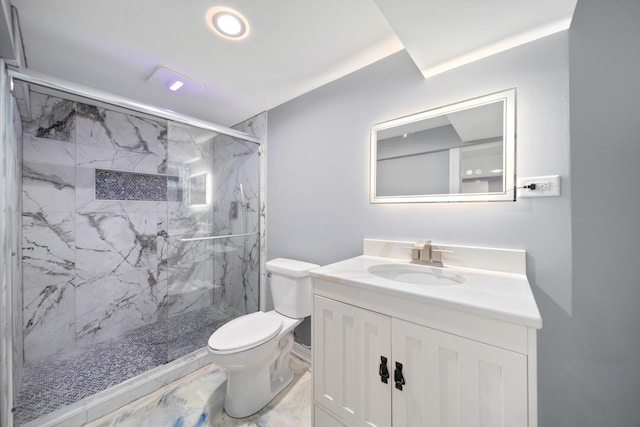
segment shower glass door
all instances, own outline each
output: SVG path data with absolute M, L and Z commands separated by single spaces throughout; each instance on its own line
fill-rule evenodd
M 259 144 L 176 122 L 170 122 L 168 128 L 166 173 L 168 177 L 166 218 L 159 218 L 161 232 L 158 236 L 158 251 L 161 261 L 158 281 L 166 281 L 168 290 L 166 303 L 169 362 L 206 346 L 208 338 L 219 326 L 236 317 L 259 310 Z
M 13 214 L 22 215 L 22 224 L 15 219 L 12 234 L 22 241 L 22 251 L 3 246 L 4 261 L 13 255 L 14 268 L 22 255 L 22 268 L 17 267 L 14 294 L 13 320 L 16 324 L 15 357 L 14 376 L 17 397 L 13 423 L 23 425 L 97 393 L 114 396 L 108 389 L 138 376 L 137 385 L 149 380 L 141 374 L 205 347 L 215 329 L 233 317 L 259 310 L 259 144 L 157 117 L 153 108 L 131 110 L 128 103 L 99 93 L 96 98 L 58 82 L 72 94 L 32 83 L 28 95 L 32 113 L 20 120 L 16 114 L 13 172 L 16 187 L 11 191 Z M 171 367 L 156 372 L 168 373 Z

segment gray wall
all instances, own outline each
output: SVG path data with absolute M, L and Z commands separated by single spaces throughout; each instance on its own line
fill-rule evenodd
M 268 195 L 269 199 L 268 258 L 287 257 L 325 264 L 361 254 L 363 237 L 415 240 L 429 238 L 441 243 L 525 249 L 528 254 L 528 274 L 536 295 L 544 295 L 545 303 L 568 316 L 571 312 L 571 266 L 568 87 L 568 33 L 564 32 L 425 80 L 405 52 L 398 53 L 269 111 Z M 523 199 L 516 202 L 392 205 L 371 205 L 368 200 L 369 148 L 369 129 L 372 124 L 509 88 L 517 87 L 518 148 L 517 169 L 520 176 L 561 174 L 563 196 L 557 198 Z M 544 329 L 540 334 L 541 364 L 553 363 L 552 343 L 547 343 Z
M 579 0 L 570 33 L 571 139 L 573 260 L 573 317 L 557 310 L 547 311 L 545 320 L 554 344 L 553 364 L 545 363 L 541 369 L 543 401 L 540 410 L 544 426 L 640 426 L 640 274 L 640 187 L 640 170 L 638 166 L 640 159 L 640 0 Z
M 424 81 L 405 53 L 397 54 L 281 106 L 269 112 L 268 196 L 269 206 L 268 258 L 286 256 L 324 264 L 360 254 L 362 237 L 414 239 L 427 237 L 442 242 L 527 249 L 528 275 L 545 324 L 539 335 L 539 426 L 640 426 L 640 278 L 638 255 L 640 251 L 640 190 L 636 187 L 640 179 L 640 92 L 638 72 L 640 65 L 640 2 L 636 0 L 579 0 L 571 30 L 520 47 Z M 518 88 L 518 138 L 517 171 L 519 176 L 561 174 L 562 194 L 561 198 L 521 199 L 514 203 L 498 203 L 379 206 L 367 204 L 368 130 L 370 124 L 513 86 Z

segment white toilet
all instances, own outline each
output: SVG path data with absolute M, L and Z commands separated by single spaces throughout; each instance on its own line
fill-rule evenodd
M 275 310 L 267 312 L 257 312 L 245 315 L 228 322 L 213 333 L 208 341 L 208 348 L 214 363 L 226 369 L 228 373 L 227 386 L 224 408 L 229 417 L 242 418 L 254 414 L 265 406 L 293 380 L 293 372 L 289 365 L 289 354 L 294 342 L 293 330 L 306 317 L 311 315 L 311 281 L 309 271 L 319 265 L 287 259 L 279 258 L 266 262 L 266 268 L 269 273 L 271 289 Z

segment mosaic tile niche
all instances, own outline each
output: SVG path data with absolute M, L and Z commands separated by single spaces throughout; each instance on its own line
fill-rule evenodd
M 99 200 L 127 200 L 150 201 L 167 201 L 169 195 L 169 200 L 174 201 L 181 201 L 181 198 L 176 197 L 174 193 L 168 195 L 168 182 L 178 182 L 180 178 L 163 175 L 156 175 L 97 169 L 95 171 L 95 198 Z

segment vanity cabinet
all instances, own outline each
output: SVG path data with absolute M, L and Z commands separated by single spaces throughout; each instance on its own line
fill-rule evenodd
M 412 426 L 519 427 L 536 425 L 535 331 L 526 327 L 375 292 L 352 288 L 336 282 L 314 278 L 312 333 L 314 412 L 315 427 L 361 426 L 396 427 Z
M 405 382 L 401 391 L 394 387 L 392 391 L 393 426 L 527 426 L 527 366 L 526 356 L 416 324 L 392 318 L 392 356 L 395 369 L 400 362 Z
M 391 319 L 387 316 L 330 299 L 314 295 L 314 309 L 312 319 L 313 384 L 316 403 L 322 405 L 350 426 L 391 426 L 391 375 L 387 374 L 387 383 L 381 382 L 381 357 L 386 358 L 387 373 L 391 366 Z M 323 426 L 316 422 L 316 427 Z

